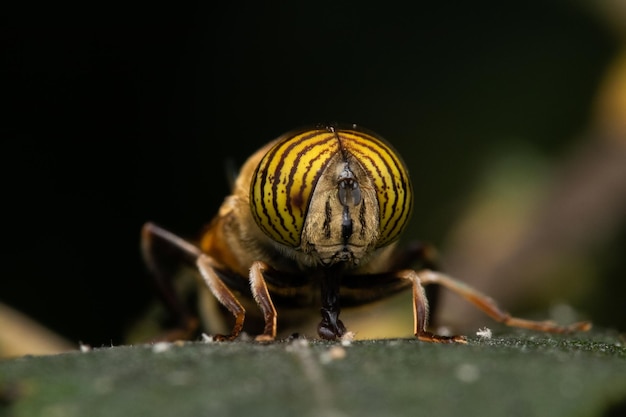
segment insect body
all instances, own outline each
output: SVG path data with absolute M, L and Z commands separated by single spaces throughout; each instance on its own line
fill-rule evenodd
M 252 298 L 262 313 L 265 328 L 257 340 L 272 340 L 276 337 L 278 313 L 275 306 L 287 305 L 304 309 L 321 308 L 318 336 L 325 339 L 336 339 L 344 335 L 347 329 L 339 318 L 340 307 L 368 303 L 410 288 L 413 295 L 414 333 L 420 340 L 432 342 L 465 342 L 462 336 L 441 336 L 428 332 L 428 303 L 424 290 L 424 285 L 436 283 L 456 292 L 497 320 L 513 326 L 560 333 L 588 329 L 591 325 L 585 322 L 564 326 L 515 318 L 498 308 L 490 298 L 452 278 L 431 270 L 412 271 L 409 266 L 424 253 L 423 247 L 415 246 L 401 251 L 397 246 L 397 240 L 409 220 L 413 204 L 413 189 L 406 167 L 398 155 L 387 142 L 377 135 L 354 126 L 347 128 L 324 126 L 287 133 L 260 149 L 245 162 L 235 182 L 232 194 L 226 198 L 217 215 L 205 230 L 197 244 L 192 244 L 151 223 L 144 225 L 142 236 L 143 253 L 148 265 L 157 277 L 163 294 L 172 309 L 185 317 L 189 316 L 174 298 L 170 282 L 160 271 L 152 252 L 153 242 L 158 239 L 179 249 L 190 257 L 213 296 L 236 318 L 230 334 L 213 336 L 220 340 L 236 338 L 242 330 L 246 313 L 242 300 Z M 198 322 L 188 317 L 186 329 L 193 330 Z

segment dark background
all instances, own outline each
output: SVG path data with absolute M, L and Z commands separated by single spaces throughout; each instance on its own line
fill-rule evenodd
M 358 123 L 383 135 L 396 146 L 411 170 L 419 200 L 410 232 L 440 244 L 451 224 L 462 214 L 465 200 L 492 149 L 511 139 L 527 142 L 551 159 L 569 151 L 574 138 L 588 126 L 593 96 L 619 45 L 598 14 L 573 2 L 536 0 L 504 2 L 430 2 L 408 8 L 404 3 L 359 2 L 348 6 L 324 1 L 269 6 L 236 2 L 229 6 L 182 4 L 133 6 L 109 4 L 96 7 L 50 6 L 5 15 L 2 36 L 5 47 L 2 82 L 8 111 L 3 111 L 3 271 L 0 280 L 0 300 L 26 313 L 70 339 L 95 345 L 119 343 L 126 324 L 144 309 L 152 295 L 138 249 L 141 224 L 150 219 L 183 236 L 192 236 L 212 217 L 228 190 L 224 161 L 229 157 L 240 163 L 260 145 L 288 130 L 307 124 L 329 121 Z M 623 264 L 614 264 L 613 275 L 624 272 Z M 616 246 L 624 248 L 624 232 Z

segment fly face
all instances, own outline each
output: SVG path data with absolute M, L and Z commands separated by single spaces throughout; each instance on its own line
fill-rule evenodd
M 301 251 L 319 260 L 320 265 L 329 266 L 342 262 L 349 267 L 356 267 L 362 262 L 366 261 L 378 241 L 379 231 L 379 210 L 374 185 L 354 156 L 346 158 L 339 152 L 330 162 L 317 184 L 311 200 L 302 235 Z
M 350 268 L 365 262 L 375 249 L 385 246 L 397 239 L 408 222 L 413 204 L 411 184 L 404 163 L 383 139 L 362 131 L 329 127 L 288 135 L 278 142 L 261 160 L 251 183 L 251 210 L 258 227 L 275 242 L 289 251 L 295 251 L 295 255 L 303 264 L 313 267 L 321 265 L 329 266 L 341 263 Z

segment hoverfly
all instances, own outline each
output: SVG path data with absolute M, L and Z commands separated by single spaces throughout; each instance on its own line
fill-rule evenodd
M 320 309 L 321 317 L 316 330 L 320 338 L 331 340 L 341 338 L 348 331 L 339 316 L 341 307 L 367 304 L 408 289 L 412 290 L 414 333 L 419 340 L 430 342 L 466 342 L 465 336 L 445 336 L 428 331 L 429 304 L 423 286 L 438 284 L 458 294 L 496 320 L 507 325 L 548 332 L 565 333 L 590 329 L 590 322 L 581 322 L 563 326 L 548 321 L 533 321 L 513 317 L 499 308 L 492 299 L 457 280 L 431 269 L 414 270 L 409 267 L 417 260 L 426 260 L 427 248 L 419 245 L 400 250 L 397 243 L 410 218 L 413 204 L 413 189 L 406 166 L 391 145 L 378 135 L 354 125 L 347 127 L 325 125 L 289 132 L 262 147 L 245 162 L 233 185 L 232 194 L 226 197 L 217 214 L 205 229 L 196 243 L 192 243 L 152 223 L 145 224 L 142 230 L 142 251 L 148 267 L 156 277 L 162 295 L 170 308 L 182 319 L 181 330 L 176 336 L 189 336 L 198 329 L 199 322 L 175 297 L 172 282 L 159 267 L 153 248 L 157 240 L 180 251 L 193 262 L 199 273 L 199 285 L 207 286 L 212 296 L 235 318 L 230 333 L 213 335 L 215 340 L 233 340 L 242 333 L 247 310 L 256 307 L 262 313 L 263 329 L 255 340 L 270 341 L 276 338 L 281 308 Z

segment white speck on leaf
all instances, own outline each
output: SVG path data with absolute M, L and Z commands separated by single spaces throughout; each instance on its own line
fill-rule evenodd
M 167 342 L 158 342 L 152 346 L 152 351 L 155 353 L 161 353 L 171 349 L 171 344 Z
M 492 333 L 491 329 L 487 328 L 488 327 L 483 327 L 476 332 L 476 334 L 480 339 L 484 339 L 488 340 L 492 338 Z
M 353 332 L 346 332 L 341 338 L 341 345 L 345 347 L 351 345 L 355 337 L 355 333 Z

